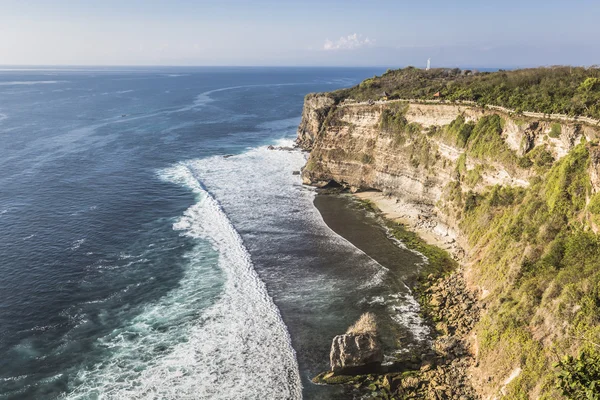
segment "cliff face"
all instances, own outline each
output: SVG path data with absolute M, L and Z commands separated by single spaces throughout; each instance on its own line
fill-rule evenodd
M 429 218 L 433 217 L 432 224 L 438 228 L 438 233 L 456 238 L 457 222 L 455 216 L 440 207 L 444 201 L 444 193 L 450 182 L 463 181 L 462 191 L 482 191 L 494 185 L 528 186 L 532 171 L 493 157 L 479 159 L 472 157 L 451 138 L 443 135 L 429 135 L 432 130 L 444 128 L 461 116 L 467 121 L 477 122 L 484 116 L 498 115 L 502 117 L 503 128 L 501 136 L 507 148 L 514 152 L 515 160 L 538 147 L 545 146 L 556 160 L 564 156 L 584 138 L 593 139 L 597 134 L 594 128 L 579 124 L 510 116 L 501 112 L 463 105 L 391 102 L 359 103 L 350 102 L 335 106 L 332 99 L 324 95 L 312 94 L 306 98 L 297 140 L 298 146 L 311 151 L 303 176 L 305 184 L 321 186 L 333 181 L 348 187 L 352 191 L 377 190 L 391 196 Z M 404 106 L 403 113 L 408 124 L 412 124 L 414 130 L 403 138 L 381 127 L 382 112 Z M 461 161 L 465 169 L 461 180 Z
M 457 241 L 456 253 L 464 256 L 466 284 L 477 293 L 483 309 L 500 312 L 506 299 L 518 294 L 528 265 L 544 259 L 562 226 L 572 225 L 572 221 L 590 220 L 585 226 L 597 231 L 591 203 L 600 188 L 600 151 L 597 146 L 598 128 L 573 121 L 538 119 L 491 109 L 465 105 L 410 103 L 398 101 L 362 103 L 347 101 L 337 105 L 326 95 L 309 95 L 306 100 L 298 136 L 298 144 L 311 152 L 302 174 L 305 183 L 318 186 L 334 181 L 354 191 L 376 190 L 389 197 L 406 221 L 415 227 L 428 230 L 449 243 Z M 471 334 L 471 351 L 478 361 L 473 369 L 473 383 L 482 396 L 517 396 L 559 395 L 554 389 L 551 357 L 542 346 L 554 346 L 563 350 L 564 354 L 575 354 L 583 345 L 569 341 L 572 320 L 560 321 L 557 302 L 563 294 L 556 294 L 545 304 L 546 287 L 553 283 L 535 281 L 541 294 L 528 309 L 518 331 L 524 335 L 521 343 L 510 345 L 511 338 L 502 336 L 513 328 L 502 328 L 497 316 L 487 313 Z M 533 204 L 545 195 L 548 199 L 542 208 L 548 208 L 546 219 L 554 219 L 556 200 L 567 196 L 569 209 L 555 228 L 545 220 L 531 223 L 531 231 L 500 239 L 498 232 L 504 232 L 503 224 L 518 227 L 527 223 L 512 220 L 514 215 L 538 214 Z M 527 366 L 527 356 L 506 350 L 530 351 L 527 346 L 535 346 L 537 366 Z M 575 172 L 582 183 L 575 190 L 569 181 L 575 179 Z M 581 305 L 564 300 L 576 313 Z M 548 375 L 540 376 L 542 368 L 548 370 Z M 490 331 L 495 332 L 494 341 L 490 342 Z M 503 250 L 514 246 L 515 252 Z M 554 330 L 552 324 L 563 324 Z M 546 184 L 543 179 L 556 180 Z
M 297 143 L 305 149 L 310 149 L 318 133 L 324 125 L 327 116 L 334 103 L 333 99 L 326 96 L 315 94 L 310 94 L 306 96 L 303 110 L 301 122 L 298 129 L 298 134 Z
M 306 183 L 318 185 L 333 180 L 357 189 L 372 189 L 433 204 L 439 201 L 443 185 L 456 176 L 454 169 L 456 161 L 466 150 L 442 137 L 428 136 L 426 131 L 450 125 L 461 114 L 468 121 L 476 121 L 487 115 L 501 115 L 503 122 L 502 137 L 508 147 L 519 157 L 540 145 L 546 145 L 556 160 L 561 158 L 585 137 L 589 141 L 597 136 L 595 128 L 573 123 L 556 122 L 515 117 L 500 112 L 469 106 L 413 103 L 407 104 L 405 115 L 407 122 L 419 125 L 419 131 L 399 146 L 395 137 L 380 128 L 382 111 L 404 103 L 394 102 L 378 102 L 373 104 L 349 103 L 334 107 L 333 100 L 325 95 L 310 95 L 305 102 L 297 143 L 303 148 L 311 151 L 308 166 L 303 173 Z M 482 174 L 483 181 L 481 187 L 497 184 L 526 186 L 530 173 L 497 163 L 493 159 L 479 161 L 492 162 L 493 167 Z M 415 162 L 415 154 L 411 152 L 414 143 L 421 140 L 420 136 L 425 137 L 429 145 L 429 154 L 436 158 L 425 169 Z M 469 170 L 482 163 L 474 160 L 467 168 Z

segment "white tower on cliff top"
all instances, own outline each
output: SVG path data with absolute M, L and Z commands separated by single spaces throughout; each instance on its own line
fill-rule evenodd
M 428 58 L 427 63 L 426 71 L 427 69 L 427 71 L 430 70 L 431 62 L 431 58 Z

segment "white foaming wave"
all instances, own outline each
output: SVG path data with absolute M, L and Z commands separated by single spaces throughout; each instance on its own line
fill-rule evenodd
M 76 240 L 75 240 L 72 244 L 70 248 L 72 251 L 76 250 L 85 242 L 85 238 L 80 239 Z
M 17 381 L 22 380 L 28 377 L 28 375 L 20 375 L 18 376 L 13 376 L 5 378 L 0 378 L 0 381 L 8 382 L 11 381 Z
M 180 112 L 193 110 L 205 106 L 209 103 L 215 101 L 211 96 L 212 94 L 220 92 L 234 90 L 251 88 L 266 87 L 298 86 L 303 85 L 307 85 L 311 83 L 273 83 L 271 84 L 265 84 L 243 85 L 234 86 L 221 88 L 208 91 L 202 93 L 196 96 L 196 97 L 192 104 L 178 109 L 171 112 Z
M 244 397 L 255 398 L 291 399 L 301 397 L 301 384 L 295 355 L 288 332 L 277 308 L 268 294 L 265 286 L 254 270 L 250 256 L 241 238 L 218 203 L 202 186 L 187 166 L 179 165 L 164 173 L 170 180 L 190 188 L 200 197 L 200 201 L 185 212 L 183 217 L 174 225 L 174 229 L 181 230 L 187 235 L 208 240 L 219 253 L 219 264 L 227 275 L 223 297 L 202 316 L 206 322 L 201 328 L 193 331 L 190 341 L 203 343 L 201 362 L 211 366 L 212 373 L 207 374 L 204 388 L 196 388 L 195 394 L 204 394 L 211 398 L 226 398 L 244 393 Z
M 322 216 L 314 207 L 310 207 L 315 194 L 314 190 L 301 186 L 301 178 L 291 173 L 300 169 L 305 164 L 305 155 L 298 151 L 277 151 L 269 150 L 265 147 L 251 149 L 245 153 L 225 158 L 219 156 L 195 161 L 188 163 L 191 170 L 202 176 L 202 180 L 230 214 L 242 232 L 252 232 L 260 228 L 258 235 L 276 232 L 279 236 L 289 234 L 289 228 L 284 224 L 271 225 L 263 217 L 273 212 L 270 207 L 278 207 L 277 214 L 288 213 L 305 203 L 313 212 L 308 212 L 302 217 L 310 220 L 310 225 L 317 226 L 332 245 L 349 248 L 356 254 L 364 255 L 363 273 L 368 274 L 356 287 L 359 292 L 383 285 L 389 270 L 331 229 L 324 221 Z M 420 316 L 420 307 L 405 284 L 405 293 L 397 293 L 381 296 L 366 303 L 385 307 L 396 323 L 408 329 L 417 341 L 428 340 L 429 330 Z M 293 140 L 282 139 L 275 142 L 274 146 L 289 147 L 293 146 Z M 261 224 L 247 222 L 253 219 Z M 285 125 L 286 120 L 279 123 Z M 403 246 L 401 242 L 397 242 L 399 246 Z
M 0 113 L 0 122 L 8 118 L 8 116 L 6 114 Z
M 136 256 L 122 252 L 120 254 L 119 252 L 118 259 L 120 260 L 124 260 L 133 258 Z
M 0 82 L 0 86 L 6 86 L 25 85 L 29 85 L 50 84 L 54 84 L 63 82 L 65 81 L 49 80 L 46 80 L 42 81 L 14 81 Z
M 155 304 L 151 304 L 124 329 L 115 332 L 102 340 L 102 345 L 114 355 L 89 371 L 79 371 L 77 381 L 81 383 L 67 398 L 82 399 L 97 396 L 109 399 L 227 399 L 236 398 L 259 399 L 301 399 L 301 383 L 294 351 L 288 334 L 279 312 L 253 268 L 252 262 L 241 238 L 215 199 L 207 192 L 184 163 L 160 172 L 161 178 L 190 188 L 197 195 L 197 203 L 188 208 L 172 227 L 184 235 L 209 242 L 218 255 L 218 265 L 225 278 L 224 286 L 216 302 L 201 311 L 192 312 L 202 294 L 198 288 L 200 281 L 210 279 L 200 265 L 211 255 L 199 250 L 199 254 L 188 256 L 189 264 L 178 288 L 173 290 Z M 155 330 L 156 321 L 166 321 L 170 327 L 166 332 Z
M 422 342 L 429 341 L 430 333 L 430 329 L 421 316 L 420 305 L 409 289 L 408 294 L 398 294 L 396 301 L 390 301 L 388 307 L 391 316 L 394 321 L 400 325 L 407 327 L 413 335 L 415 340 Z
M 409 330 L 412 335 L 414 340 L 421 343 L 426 343 L 430 341 L 430 330 L 428 326 L 425 322 L 422 317 L 420 306 L 413 294 L 405 284 L 406 293 L 399 292 L 381 296 L 379 295 L 368 298 L 363 298 L 361 302 L 371 305 L 376 305 L 386 307 L 387 313 L 395 323 Z M 403 348 L 398 351 L 403 352 L 407 350 Z
M 206 175 L 205 181 L 209 183 L 209 187 L 225 197 L 230 197 L 235 194 L 235 202 L 242 204 L 247 203 L 242 196 L 257 196 L 262 197 L 276 188 L 280 190 L 289 189 L 293 192 L 287 194 L 279 193 L 279 196 L 288 197 L 295 205 L 301 192 L 308 195 L 305 202 L 312 212 L 305 216 L 327 233 L 327 240 L 334 245 L 351 248 L 353 252 L 363 255 L 366 260 L 363 271 L 371 273 L 370 277 L 362 282 L 357 288 L 361 290 L 379 286 L 383 283 L 389 270 L 345 238 L 339 235 L 326 224 L 321 214 L 312 204 L 316 192 L 313 188 L 302 187 L 300 176 L 293 176 L 290 172 L 300 170 L 306 162 L 306 155 L 300 151 L 295 150 L 290 152 L 269 150 L 264 146 L 251 149 L 245 153 L 224 159 L 223 157 L 214 157 L 190 162 L 192 168 Z M 282 138 L 273 142 L 274 147 L 292 148 L 294 144 L 294 139 Z M 262 125 L 263 129 L 269 126 L 274 128 L 280 126 L 286 126 L 292 119 L 285 119 Z M 244 215 L 249 220 L 257 210 L 249 208 Z M 288 229 L 284 226 L 270 226 L 269 229 L 282 229 L 282 234 Z M 273 203 L 280 201 L 272 198 Z M 232 180 L 233 175 L 236 179 Z

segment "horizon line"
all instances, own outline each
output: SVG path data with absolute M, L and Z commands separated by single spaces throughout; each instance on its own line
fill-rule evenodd
M 220 65 L 216 64 L 194 65 L 173 65 L 151 64 L 0 64 L 0 70 L 15 69 L 29 69 L 33 70 L 37 69 L 48 68 L 56 69 L 61 68 L 339 68 L 358 69 L 375 68 L 400 69 L 410 67 L 421 68 L 421 66 L 413 64 L 395 65 L 296 65 L 292 64 L 278 65 L 244 65 L 226 64 Z M 532 64 L 525 64 L 523 65 L 465 65 L 443 66 L 433 67 L 432 69 L 448 68 L 477 69 L 475 68 L 488 69 L 515 69 L 560 67 L 575 67 L 598 68 L 597 64 L 587 65 L 555 64 L 536 65 Z

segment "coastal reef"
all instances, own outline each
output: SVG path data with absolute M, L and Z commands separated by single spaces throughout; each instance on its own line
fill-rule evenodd
M 600 120 L 600 71 L 595 68 L 558 67 L 476 74 L 444 69 L 427 71 L 407 68 L 369 79 L 354 88 L 306 96 L 296 144 L 310 152 L 302 177 L 304 183 L 320 187 L 339 186 L 373 203 L 389 221 L 390 233 L 431 260 L 415 288 L 424 312 L 435 331 L 431 355 L 420 359 L 414 369 L 394 373 L 380 372 L 346 378 L 346 384 L 369 388 L 381 398 L 522 399 L 600 398 L 600 236 Z M 318 383 L 344 383 L 330 381 L 322 374 Z M 426 241 L 410 235 L 416 232 Z

